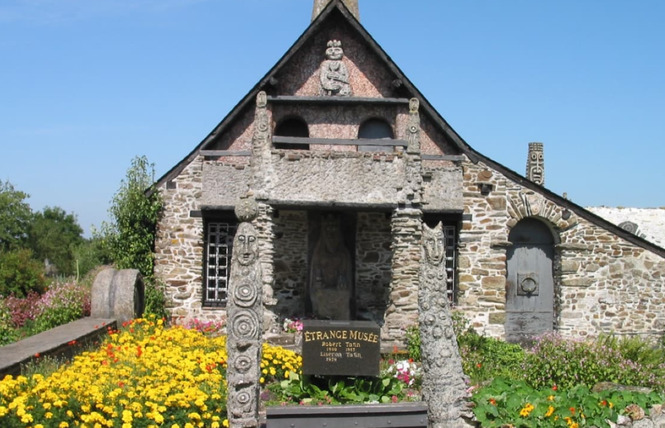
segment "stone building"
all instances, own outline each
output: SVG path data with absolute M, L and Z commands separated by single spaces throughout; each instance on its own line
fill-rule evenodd
M 157 276 L 166 284 L 170 311 L 174 319 L 224 319 L 233 236 L 237 222 L 232 209 L 248 195 L 259 202 L 259 217 L 253 222 L 260 236 L 266 333 L 279 331 L 283 318 L 306 317 L 369 319 L 382 325 L 382 342 L 401 345 L 407 325 L 416 324 L 418 309 L 417 293 L 422 224 L 444 225 L 447 271 L 445 294 L 485 334 L 515 340 L 554 329 L 569 337 L 606 333 L 658 335 L 665 331 L 665 250 L 631 231 L 621 228 L 545 188 L 542 157 L 532 156 L 525 177 L 474 150 L 434 109 L 358 21 L 357 2 L 316 2 L 312 22 L 299 39 L 203 141 L 156 183 L 165 203 L 155 244 Z

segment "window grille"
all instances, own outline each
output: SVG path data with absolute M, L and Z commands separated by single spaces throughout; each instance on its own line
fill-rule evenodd
M 232 244 L 237 225 L 230 222 L 222 222 L 212 221 L 207 224 L 206 249 L 205 264 L 206 268 L 203 295 L 203 303 L 207 306 L 222 306 L 226 304 L 227 300 L 228 285 L 230 274 L 230 267 L 232 252 Z
M 456 293 L 456 227 L 451 225 L 443 226 L 445 245 L 445 258 L 447 277 L 447 295 L 452 305 L 455 303 Z

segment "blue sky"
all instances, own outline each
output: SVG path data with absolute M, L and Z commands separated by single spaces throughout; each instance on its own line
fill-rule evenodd
M 311 21 L 312 0 L 1 0 L 0 5 L 0 180 L 9 180 L 17 189 L 30 194 L 29 202 L 34 211 L 56 205 L 77 216 L 88 237 L 91 225 L 100 225 L 133 157 L 144 154 L 154 164 L 158 178 L 184 157 L 216 126 L 295 41 Z M 360 0 L 361 23 L 444 118 L 473 148 L 523 175 L 529 141 L 545 143 L 546 187 L 583 206 L 665 207 L 665 165 L 665 2 L 658 0 L 457 0 Z

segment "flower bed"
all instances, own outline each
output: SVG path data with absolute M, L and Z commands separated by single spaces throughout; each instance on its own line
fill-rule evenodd
M 95 426 L 124 427 L 157 426 L 166 422 L 180 426 L 218 427 L 224 425 L 226 399 L 225 368 L 226 354 L 224 337 L 209 338 L 197 331 L 178 327 L 165 329 L 161 320 L 136 319 L 119 332 L 111 332 L 103 345 L 94 351 L 84 352 L 49 376 L 38 374 L 30 376 L 6 377 L 0 383 L 0 426 L 7 427 Z

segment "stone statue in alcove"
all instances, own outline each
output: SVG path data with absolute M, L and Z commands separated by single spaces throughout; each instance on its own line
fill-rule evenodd
M 309 293 L 313 314 L 317 319 L 349 320 L 351 315 L 351 298 L 353 291 L 353 280 L 352 257 L 344 242 L 340 216 L 331 214 L 322 216 L 319 237 L 315 246 L 311 259 Z

